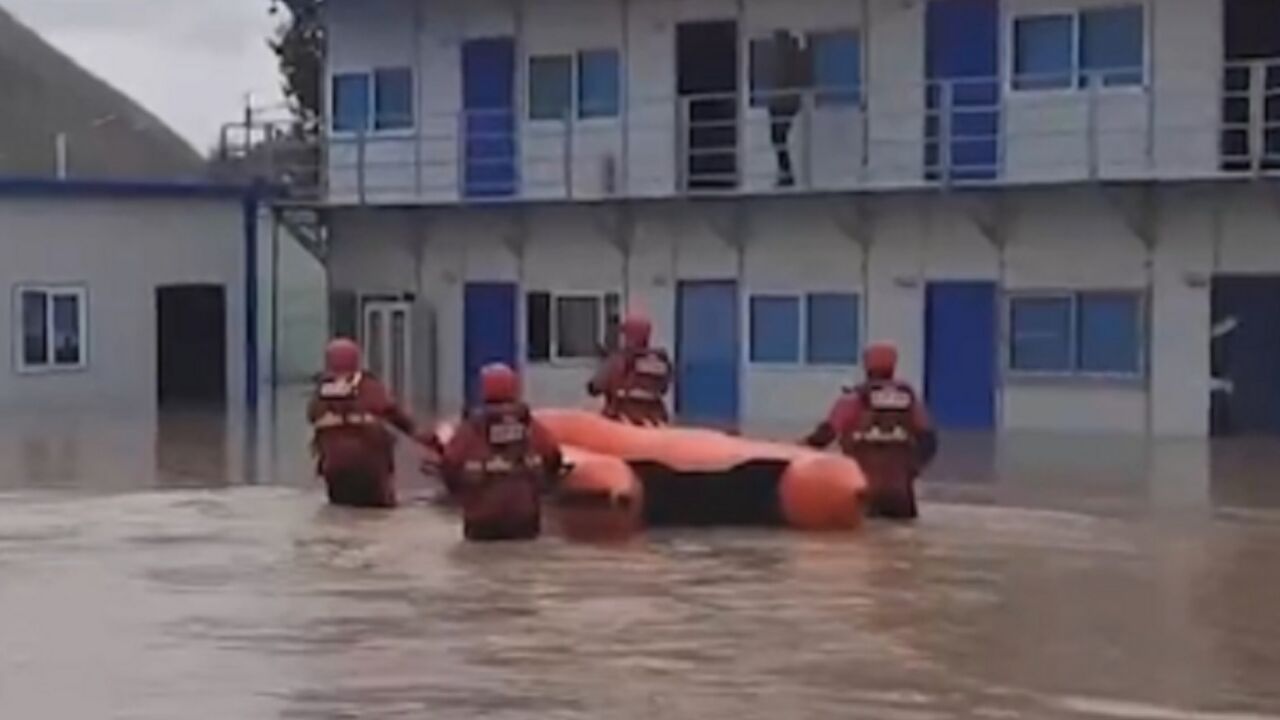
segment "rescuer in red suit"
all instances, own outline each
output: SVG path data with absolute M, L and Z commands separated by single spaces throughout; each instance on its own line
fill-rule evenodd
M 669 418 L 665 397 L 670 390 L 673 370 L 668 353 L 664 349 L 650 347 L 652 328 L 649 318 L 639 315 L 630 315 L 621 324 L 622 347 L 608 356 L 588 385 L 588 393 L 593 397 L 604 396 L 604 416 L 636 425 L 659 426 L 668 424 Z
M 553 438 L 534 418 L 528 405 L 522 401 L 518 377 L 509 366 L 494 363 L 481 370 L 482 403 L 468 412 L 445 448 L 441 465 L 445 483 L 456 496 L 462 508 L 465 538 L 475 541 L 528 540 L 538 537 L 541 530 L 541 497 L 559 475 L 562 463 L 561 450 Z
M 352 340 L 340 338 L 330 342 L 325 353 L 325 371 L 319 376 L 307 413 L 314 432 L 312 448 L 317 458 L 318 473 L 325 479 L 330 503 L 347 506 L 390 508 L 397 504 L 394 482 L 394 437 L 388 425 L 409 436 L 414 436 L 415 422 L 396 403 L 383 383 L 362 368 L 360 349 Z
M 846 393 L 835 403 L 828 416 L 804 441 L 809 446 L 822 449 L 837 441 L 843 453 L 858 462 L 867 478 L 870 491 L 869 513 L 874 516 L 913 520 L 918 514 L 914 487 L 917 477 L 937 453 L 937 436 L 924 404 L 908 383 L 895 379 L 897 352 L 893 345 L 877 344 L 868 347 L 863 356 L 867 380 Z

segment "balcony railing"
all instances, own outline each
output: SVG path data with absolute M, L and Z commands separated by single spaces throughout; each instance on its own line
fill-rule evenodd
M 595 201 L 621 197 L 654 198 L 675 196 L 869 191 L 954 185 L 1030 184 L 1119 180 L 1203 179 L 1280 172 L 1280 63 L 1245 63 L 1196 72 L 1187 69 L 1155 83 L 1138 71 L 1066 78 L 970 78 L 932 82 L 914 87 L 821 88 L 792 93 L 704 95 L 633 100 L 616 118 L 530 120 L 513 110 L 468 111 L 419 117 L 414 130 L 330 135 L 314 153 L 277 147 L 267 156 L 272 179 L 292 181 L 301 195 L 334 203 L 425 204 L 513 201 Z M 320 167 L 287 167 L 281 161 L 312 161 Z

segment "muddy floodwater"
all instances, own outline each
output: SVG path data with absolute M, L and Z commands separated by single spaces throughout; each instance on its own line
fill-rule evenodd
M 393 513 L 331 510 L 310 478 L 304 430 L 287 402 L 275 421 L 221 423 L 200 415 L 122 420 L 120 416 L 4 420 L 0 435 L 0 718 L 219 720 L 270 718 L 874 719 L 991 718 L 1280 719 L 1280 450 L 1274 442 L 1166 443 L 1075 437 L 952 437 L 927 486 L 923 521 L 911 527 L 874 524 L 852 537 L 736 530 L 655 532 L 618 548 L 571 545 L 552 536 L 534 544 L 480 547 L 461 544 L 455 519 L 421 500 L 426 488 L 402 462 L 408 505 Z

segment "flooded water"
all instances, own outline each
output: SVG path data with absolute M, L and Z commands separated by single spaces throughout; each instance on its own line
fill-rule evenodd
M 450 514 L 416 500 L 395 513 L 328 509 L 309 475 L 304 429 L 289 412 L 247 442 L 243 430 L 196 417 L 108 424 L 100 418 L 5 426 L 0 447 L 0 718 L 583 718 L 883 719 L 1004 718 L 1238 719 L 1280 717 L 1280 511 L 1280 452 L 1270 442 L 1224 446 L 1073 438 L 952 438 L 927 488 L 923 520 L 913 527 L 873 524 L 853 537 L 738 530 L 652 533 L 620 548 L 572 545 L 553 537 L 528 545 L 467 546 Z M 424 488 L 403 465 L 411 498 Z

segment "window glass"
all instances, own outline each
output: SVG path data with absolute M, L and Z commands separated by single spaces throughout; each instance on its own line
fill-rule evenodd
M 858 33 L 851 31 L 814 33 L 809 39 L 812 50 L 813 72 L 816 104 L 820 106 L 843 105 L 857 105 L 860 100 L 861 72 L 861 43 Z
M 1044 15 L 1016 19 L 1014 25 L 1014 73 L 1013 84 L 1015 89 L 1048 89 L 1071 88 L 1073 80 L 1073 35 L 1074 17 L 1070 15 Z
M 82 363 L 80 308 L 80 297 L 76 294 L 56 294 L 52 296 L 53 305 L 52 328 L 54 364 L 60 366 L 76 366 Z
M 546 292 L 531 292 L 526 295 L 526 343 L 528 360 L 535 362 L 551 360 L 551 294 Z
M 376 129 L 385 130 L 410 128 L 414 126 L 412 72 L 407 68 L 391 68 L 375 70 L 375 112 L 374 125 Z
M 1130 293 L 1082 293 L 1079 300 L 1078 367 L 1082 372 L 1135 374 L 1139 372 L 1141 338 L 1140 301 L 1137 295 Z
M 1071 299 L 1067 297 L 1015 297 L 1010 300 L 1010 368 L 1016 371 L 1033 372 L 1069 372 L 1072 366 L 1071 349 Z
M 600 298 L 594 297 L 559 297 L 555 299 L 556 315 L 556 357 L 561 358 L 596 358 L 600 347 L 602 322 L 602 310 Z
M 533 120 L 563 120 L 570 117 L 573 79 L 572 74 L 573 61 L 571 56 L 565 55 L 536 56 L 529 59 L 529 118 Z
M 816 293 L 808 295 L 807 342 L 807 361 L 812 364 L 857 364 L 860 340 L 859 300 L 857 295 L 846 293 Z
M 753 363 L 791 364 L 800 362 L 800 319 L 801 305 L 798 297 L 785 296 L 758 295 L 751 298 L 750 317 L 750 356 Z
M 586 51 L 579 53 L 578 111 L 579 117 L 584 119 L 610 117 L 616 117 L 620 110 L 620 57 L 618 51 L 610 49 Z
M 337 132 L 356 132 L 368 130 L 370 92 L 368 75 L 364 73 L 352 73 L 333 76 L 332 99 L 333 110 L 332 129 Z
M 48 295 L 42 291 L 26 290 L 21 293 L 22 315 L 22 350 L 23 364 L 30 367 L 38 367 L 47 365 L 49 361 L 48 346 Z
M 1143 82 L 1144 52 L 1144 14 L 1141 5 L 1083 10 L 1080 19 L 1080 52 L 1081 86 L 1085 87 L 1091 79 L 1105 86 L 1139 85 Z

